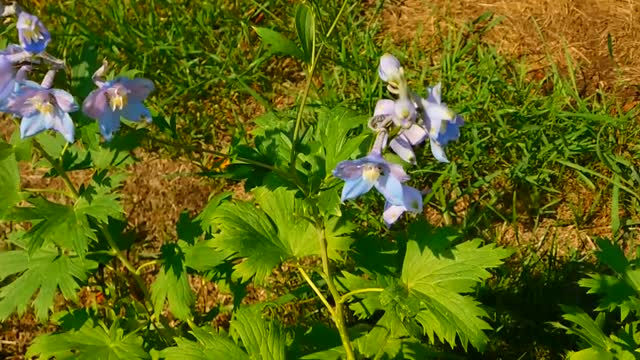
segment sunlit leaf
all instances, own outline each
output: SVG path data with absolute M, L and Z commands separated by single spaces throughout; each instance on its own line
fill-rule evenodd
M 407 304 L 411 304 L 412 298 L 419 302 L 419 311 L 416 318 L 422 325 L 431 342 L 435 340 L 434 335 L 454 346 L 456 342 L 456 336 L 460 339 L 461 345 L 466 349 L 468 343 L 478 349 L 483 349 L 488 340 L 483 331 L 491 328 L 482 318 L 488 315 L 471 297 L 460 294 L 472 291 L 474 285 L 488 278 L 490 274 L 487 269 L 499 266 L 504 258 L 510 255 L 511 251 L 490 245 L 480 247 L 480 240 L 467 241 L 453 247 L 447 246 L 447 239 L 430 236 L 427 230 L 418 225 L 411 228 L 410 236 L 422 239 L 418 241 L 412 240 L 408 242 L 401 276 L 402 282 L 408 290 Z M 412 308 L 410 306 L 405 313 L 409 316 Z
M 260 306 L 254 307 L 245 307 L 236 312 L 231 322 L 230 332 L 232 336 L 238 336 L 241 340 L 244 347 L 252 359 L 277 360 L 285 360 L 285 334 L 280 324 L 274 321 L 266 321 L 261 317 Z
M 20 179 L 17 160 L 11 145 L 1 142 L 0 143 L 0 187 L 2 194 L 0 197 L 0 220 L 7 211 L 19 201 Z
M 254 29 L 261 39 L 269 48 L 272 53 L 282 55 L 291 56 L 300 60 L 304 60 L 305 56 L 303 52 L 295 43 L 280 33 L 271 29 L 260 27 L 254 27 Z
M 41 249 L 31 256 L 24 250 L 17 250 L 0 253 L 0 279 L 13 274 L 20 274 L 15 279 L 0 289 L 0 319 L 5 321 L 14 311 L 20 315 L 25 312 L 32 299 L 37 318 L 42 321 L 48 317 L 49 310 L 53 307 L 56 293 L 60 290 L 65 299 L 77 301 L 77 291 L 80 287 L 77 281 L 86 281 L 88 272 L 95 268 L 96 264 L 90 261 L 58 254 L 56 251 Z M 34 300 L 32 297 L 37 293 Z
M 54 357 L 59 360 L 66 359 L 92 360 L 99 359 L 120 360 L 151 359 L 142 346 L 142 338 L 134 333 L 124 334 L 124 330 L 117 327 L 118 321 L 114 322 L 108 331 L 101 326 L 94 326 L 92 321 L 87 321 L 80 329 L 59 333 L 42 335 L 37 337 L 27 351 L 26 357 L 38 356 L 42 359 L 47 359 Z
M 192 328 L 191 333 L 196 338 L 196 342 L 182 338 L 175 338 L 176 346 L 167 348 L 161 351 L 161 356 L 167 360 L 218 360 L 222 359 L 229 360 L 251 360 L 252 358 L 230 339 L 226 336 L 216 333 L 213 329 L 197 328 Z
M 256 205 L 245 202 L 224 203 L 217 208 L 210 218 L 203 218 L 203 224 L 221 230 L 214 237 L 212 244 L 218 249 L 235 253 L 244 260 L 234 266 L 236 273 L 246 280 L 255 275 L 257 281 L 263 281 L 277 265 L 288 259 L 320 254 L 319 238 L 322 234 L 304 215 L 304 202 L 296 197 L 296 191 L 279 188 L 272 191 L 265 188 L 255 188 L 254 193 Z M 347 249 L 351 240 L 347 235 L 352 229 L 348 223 L 340 222 L 338 218 L 331 218 L 324 225 L 329 255 L 334 258 L 339 257 L 339 251 Z

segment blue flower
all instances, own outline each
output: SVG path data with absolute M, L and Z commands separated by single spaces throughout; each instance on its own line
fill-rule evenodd
M 83 104 L 83 112 L 90 117 L 96 119 L 99 123 L 100 131 L 107 141 L 111 140 L 114 132 L 118 130 L 120 126 L 120 116 L 132 121 L 139 121 L 144 119 L 148 122 L 152 122 L 151 113 L 142 103 L 154 89 L 154 85 L 152 81 L 147 79 L 141 78 L 130 79 L 125 77 L 121 77 L 113 80 L 105 82 L 95 81 L 99 88 L 91 92 L 85 100 Z
M 17 24 L 16 26 L 18 31 L 20 44 L 23 49 L 33 54 L 38 54 L 43 52 L 51 39 L 50 33 L 38 17 L 34 15 L 25 12 L 21 12 L 18 18 Z
M 31 137 L 47 129 L 52 129 L 60 132 L 67 141 L 71 143 L 74 142 L 74 125 L 68 113 L 75 111 L 79 108 L 72 95 L 63 90 L 46 88 L 32 81 L 26 81 L 21 84 L 14 98 L 10 100 L 7 109 L 11 112 L 22 117 L 20 128 L 21 136 L 23 138 Z
M 430 89 L 428 98 L 421 101 L 425 116 L 424 121 L 429 134 L 431 149 L 433 154 L 436 159 L 442 162 L 449 162 L 444 151 L 444 147 L 451 141 L 457 140 L 460 135 L 460 127 L 464 125 L 464 120 L 462 116 L 456 114 L 448 108 L 446 104 L 441 101 L 441 83 Z
M 412 187 L 406 186 L 403 185 L 403 199 L 402 204 L 396 205 L 387 202 L 385 205 L 385 209 L 383 215 L 383 219 L 386 225 L 389 226 L 399 219 L 402 214 L 407 211 L 417 213 L 421 213 L 423 209 L 423 204 L 422 193 L 418 190 Z
M 400 165 L 388 163 L 378 152 L 373 152 L 363 158 L 355 160 L 346 160 L 339 163 L 333 171 L 334 176 L 345 181 L 341 199 L 343 202 L 347 200 L 356 198 L 370 190 L 374 187 L 385 197 L 388 202 L 394 205 L 404 205 L 403 182 L 407 181 L 409 178 Z
M 385 118 L 389 119 L 397 126 L 401 129 L 397 136 L 390 142 L 390 146 L 399 157 L 412 164 L 416 164 L 416 158 L 412 146 L 420 144 L 425 140 L 427 133 L 423 127 L 415 123 L 417 115 L 415 104 L 404 97 L 395 101 L 384 99 L 377 102 L 374 114 L 374 118 Z

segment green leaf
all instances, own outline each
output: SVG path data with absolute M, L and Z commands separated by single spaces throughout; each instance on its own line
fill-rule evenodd
M 333 188 L 320 192 L 318 199 L 318 205 L 320 212 L 323 216 L 327 216 L 331 215 L 339 217 L 342 215 L 340 208 L 341 201 L 340 200 L 340 196 L 338 193 L 337 188 Z
M 218 266 L 223 264 L 227 258 L 231 255 L 228 251 L 220 250 L 213 248 L 210 241 L 202 241 L 190 246 L 183 246 L 182 249 L 184 253 L 185 262 L 185 266 L 200 272 L 204 272 L 212 270 Z
M 607 352 L 606 350 L 611 349 L 614 345 L 613 341 L 603 332 L 600 325 L 604 320 L 605 313 L 600 313 L 598 317 L 595 321 L 587 314 L 582 310 L 576 307 L 560 305 L 564 313 L 562 316 L 565 320 L 570 322 L 571 326 L 567 327 L 559 323 L 551 323 L 557 327 L 566 330 L 567 334 L 575 335 L 579 337 L 581 341 L 593 348 L 594 350 Z M 582 355 L 588 355 L 588 352 Z M 590 357 L 584 357 L 585 359 Z
M 151 287 L 151 299 L 154 305 L 155 312 L 160 313 L 163 309 L 165 300 L 168 300 L 170 310 L 178 319 L 185 320 L 189 319 L 191 315 L 191 309 L 194 304 L 195 296 L 189 284 L 183 252 L 177 244 L 172 243 L 162 245 L 160 259 L 162 262 L 162 267 L 156 279 Z
M 207 204 L 200 214 L 195 218 L 196 221 L 200 221 L 203 231 L 206 231 L 210 233 L 214 233 L 218 230 L 213 227 L 213 223 L 207 219 L 212 219 L 216 210 L 221 203 L 227 199 L 231 198 L 232 194 L 231 192 L 223 192 L 212 197 Z
M 419 225 L 413 227 L 410 234 L 428 240 L 420 242 L 413 240 L 408 241 L 402 271 L 401 280 L 408 290 L 407 304 L 417 300 L 421 304 L 417 319 L 423 326 L 425 334 L 434 342 L 434 334 L 454 347 L 457 333 L 462 345 L 466 349 L 468 343 L 480 350 L 484 348 L 488 339 L 482 331 L 491 328 L 480 318 L 488 316 L 472 298 L 460 294 L 472 291 L 474 285 L 488 278 L 490 274 L 486 269 L 499 266 L 504 258 L 510 255 L 512 251 L 490 245 L 479 247 L 480 240 L 467 241 L 451 248 L 447 239 L 432 236 Z
M 193 328 L 191 332 L 196 339 L 196 342 L 181 338 L 175 338 L 177 346 L 164 349 L 160 352 L 161 356 L 167 360 L 218 360 L 222 359 L 229 360 L 250 360 L 252 359 L 236 344 L 232 340 L 225 336 L 219 334 L 212 330 L 203 328 Z
M 3 142 L 0 142 L 0 187 L 2 194 L 0 197 L 0 219 L 2 219 L 9 209 L 13 207 L 20 199 L 19 195 L 20 187 L 20 178 L 17 160 L 12 146 Z
M 621 226 L 620 215 L 619 199 L 620 193 L 620 175 L 616 174 L 613 179 L 613 186 L 611 208 L 611 224 L 613 235 L 616 235 L 620 229 Z
M 274 321 L 265 321 L 261 315 L 261 306 L 255 306 L 251 307 L 245 307 L 236 312 L 231 322 L 230 333 L 239 337 L 243 341 L 241 342 L 252 359 L 271 360 L 285 360 L 286 341 L 285 334 L 280 324 Z
M 318 136 L 324 148 L 325 166 L 326 174 L 330 174 L 339 162 L 347 159 L 359 150 L 360 145 L 369 135 L 362 134 L 358 135 L 354 134 L 350 134 L 350 130 L 365 125 L 368 118 L 354 111 L 344 107 L 337 107 L 329 110 L 324 109 L 320 112 L 317 126 Z
M 626 257 L 622 249 L 611 241 L 606 239 L 598 239 L 597 242 L 599 249 L 596 254 L 596 255 L 600 261 L 608 266 L 612 269 L 619 274 L 624 274 L 626 270 L 629 266 L 629 262 Z
M 296 7 L 295 14 L 296 31 L 302 47 L 302 52 L 304 56 L 304 62 L 311 63 L 314 52 L 315 34 L 315 21 L 313 12 L 306 4 L 300 4 Z
M 293 42 L 280 33 L 270 29 L 261 27 L 254 27 L 254 29 L 265 45 L 267 45 L 272 53 L 282 55 L 291 56 L 300 60 L 305 60 L 305 56 L 302 50 Z
M 85 191 L 75 204 L 75 209 L 78 213 L 90 216 L 102 223 L 107 225 L 109 217 L 121 219 L 124 211 L 119 201 L 119 195 L 111 192 L 110 188 L 103 186 L 91 186 Z
M 576 352 L 570 353 L 567 359 L 572 360 L 612 360 L 616 359 L 613 354 L 601 349 L 589 348 Z
M 22 316 L 37 291 L 37 295 L 33 301 L 37 319 L 41 321 L 48 317 L 48 312 L 53 306 L 56 293 L 60 290 L 65 299 L 77 301 L 77 291 L 80 287 L 76 281 L 87 281 L 87 273 L 96 267 L 95 263 L 88 260 L 82 260 L 76 257 L 70 257 L 63 255 L 58 255 L 56 251 L 42 249 L 30 257 L 24 250 L 18 250 L 0 253 L 0 278 L 5 278 L 10 275 L 21 273 L 17 278 L 0 289 L 0 320 L 6 320 L 14 311 Z
M 38 356 L 42 359 L 48 359 L 54 356 L 57 360 L 70 359 L 86 360 L 107 359 L 112 360 L 151 359 L 142 346 L 142 338 L 134 333 L 124 334 L 124 330 L 118 327 L 118 321 L 114 322 L 108 332 L 102 326 L 93 326 L 92 321 L 87 321 L 80 329 L 61 333 L 41 335 L 37 337 L 28 349 L 26 357 Z
M 257 207 L 245 202 L 226 203 L 219 206 L 209 219 L 203 219 L 203 222 L 221 231 L 214 235 L 212 243 L 217 249 L 231 252 L 245 260 L 234 266 L 236 273 L 246 280 L 254 276 L 259 283 L 271 273 L 272 269 L 285 260 L 320 254 L 319 230 L 304 218 L 304 202 L 296 197 L 296 191 L 279 188 L 272 191 L 265 188 L 255 188 L 254 194 Z M 340 250 L 346 250 L 351 240 L 347 235 L 352 229 L 349 224 L 339 221 L 339 218 L 331 218 L 324 224 L 329 256 L 338 259 Z

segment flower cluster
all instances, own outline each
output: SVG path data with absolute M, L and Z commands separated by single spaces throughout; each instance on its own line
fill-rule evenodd
M 9 113 L 21 118 L 20 133 L 22 138 L 30 137 L 49 129 L 57 131 L 70 143 L 74 142 L 75 126 L 69 114 L 80 109 L 74 97 L 65 90 L 53 88 L 54 79 L 57 71 L 64 68 L 64 62 L 44 52 L 51 39 L 50 33 L 38 17 L 23 11 L 18 6 L 12 10 L 17 16 L 17 25 L 19 45 L 11 44 L 0 52 L 0 112 Z M 108 141 L 119 128 L 121 116 L 132 121 L 151 120 L 151 113 L 142 103 L 154 88 L 153 82 L 142 78 L 130 79 L 122 77 L 109 81 L 103 79 L 107 71 L 107 62 L 94 73 L 93 80 L 98 88 L 90 93 L 81 107 L 86 115 L 97 120 L 102 134 Z M 35 65 L 45 65 L 49 69 L 40 84 L 27 79 L 27 75 Z
M 358 197 L 375 187 L 386 199 L 385 209 L 382 217 L 388 227 L 393 223 L 406 211 L 419 213 L 423 211 L 422 194 L 419 190 L 403 184 L 410 179 L 401 165 L 391 163 L 382 156 L 388 145 L 400 158 L 412 165 L 416 165 L 416 158 L 413 147 L 429 139 L 432 154 L 438 161 L 448 162 L 444 149 L 449 142 L 459 138 L 460 128 L 464 123 L 463 118 L 449 109 L 441 100 L 441 84 L 428 89 L 427 97 L 423 98 L 416 94 L 408 87 L 403 68 L 398 60 L 390 54 L 384 54 L 381 59 L 378 70 L 380 79 L 386 83 L 389 91 L 397 96 L 397 100 L 383 99 L 377 102 L 373 116 L 369 121 L 369 128 L 376 133 L 376 139 L 369 154 L 361 159 L 341 161 L 333 171 L 334 176 L 346 181 L 342 192 L 342 201 Z M 390 134 L 395 134 L 389 143 Z

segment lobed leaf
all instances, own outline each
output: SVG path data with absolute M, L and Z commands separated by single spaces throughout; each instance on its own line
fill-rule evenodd
M 162 245 L 160 259 L 162 263 L 161 269 L 156 279 L 151 287 L 151 300 L 157 313 L 162 311 L 165 301 L 168 301 L 170 310 L 178 319 L 185 320 L 189 319 L 191 315 L 191 309 L 195 301 L 195 296 L 190 286 L 186 269 L 184 254 L 178 245 L 172 243 Z
M 118 321 L 114 322 L 108 332 L 102 326 L 94 326 L 92 321 L 88 321 L 77 330 L 71 330 L 63 333 L 42 335 L 37 337 L 27 351 L 26 358 L 38 356 L 42 359 L 47 359 L 54 357 L 59 360 L 67 359 L 90 360 L 98 359 L 121 360 L 151 359 L 149 355 L 142 346 L 142 338 L 134 333 L 124 334 L 124 330 L 117 327 Z
M 0 278 L 5 278 L 10 275 L 21 273 L 17 278 L 0 289 L 0 319 L 5 320 L 14 312 L 22 315 L 33 297 L 37 293 L 33 302 L 37 319 L 43 322 L 48 316 L 48 312 L 53 306 L 58 288 L 66 299 L 77 301 L 77 291 L 80 287 L 77 281 L 86 281 L 88 272 L 97 265 L 89 260 L 60 255 L 53 251 L 41 250 L 30 256 L 23 250 L 0 253 Z

